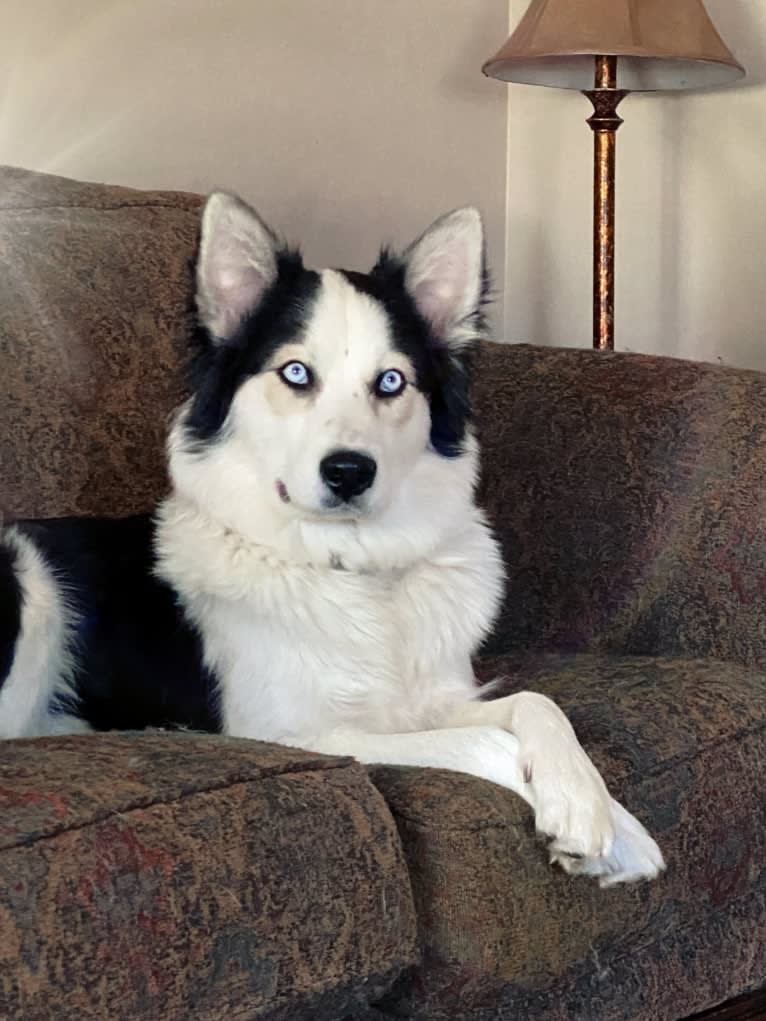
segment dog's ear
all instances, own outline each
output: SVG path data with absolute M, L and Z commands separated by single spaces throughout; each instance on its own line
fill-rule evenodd
M 224 342 L 235 333 L 242 319 L 255 310 L 264 294 L 276 279 L 278 243 L 272 231 L 248 205 L 235 196 L 222 192 L 214 192 L 207 200 L 203 214 L 196 275 L 196 300 L 200 321 L 214 341 Z
M 472 207 L 466 207 L 454 211 L 440 218 L 404 252 L 405 284 L 421 316 L 428 322 L 435 337 L 451 349 L 458 351 L 475 340 L 483 325 L 482 308 L 487 290 L 483 226 L 479 211 Z

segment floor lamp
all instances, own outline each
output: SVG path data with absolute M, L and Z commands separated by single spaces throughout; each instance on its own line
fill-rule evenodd
M 616 132 L 622 122 L 616 111 L 620 101 L 631 91 L 670 91 L 716 86 L 742 77 L 745 72 L 718 35 L 701 0 L 533 0 L 516 29 L 497 54 L 483 65 L 484 74 L 504 81 L 581 90 L 591 101 L 595 111 L 588 121 L 594 133 L 593 300 L 593 347 L 601 350 L 614 348 L 615 159 Z

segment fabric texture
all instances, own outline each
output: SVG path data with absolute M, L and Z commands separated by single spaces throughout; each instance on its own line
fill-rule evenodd
M 766 374 L 645 355 L 485 345 L 481 353 L 476 384 L 484 467 L 482 496 L 501 538 L 509 574 L 508 595 L 489 652 L 526 648 L 606 651 L 620 654 L 701 656 L 766 666 L 766 441 Z
M 359 766 L 287 749 L 195 735 L 107 735 L 9 744 L 0 761 L 0 1018 L 157 1021 L 406 1017 L 429 1021 L 521 1018 L 668 1021 L 759 985 L 766 979 L 765 883 L 766 653 L 766 377 L 758 373 L 638 355 L 487 344 L 479 350 L 475 393 L 483 456 L 481 495 L 502 542 L 510 582 L 502 616 L 476 667 L 483 679 L 502 675 L 501 693 L 530 687 L 557 698 L 615 794 L 654 831 L 668 859 L 668 873 L 654 884 L 605 891 L 550 869 L 524 803 L 507 791 L 459 774 L 381 766 L 372 773 L 395 818 Z M 138 192 L 0 167 L 0 515 L 123 514 L 149 509 L 166 488 L 163 449 L 168 417 L 184 394 L 183 372 L 193 320 L 192 275 L 202 198 L 175 192 Z
M 149 510 L 165 487 L 164 443 L 169 417 L 184 392 L 180 367 L 187 352 L 192 320 L 192 269 L 199 224 L 200 197 L 166 192 L 149 192 L 87 184 L 11 168 L 0 168 L 0 464 L 0 516 L 45 517 L 67 514 L 123 514 Z
M 657 1021 L 682 1017 L 761 983 L 766 977 L 766 742 L 766 673 L 716 661 L 547 654 L 494 660 L 479 664 L 483 678 L 502 677 L 498 695 L 529 687 L 553 697 L 568 714 L 579 737 L 617 797 L 651 830 L 665 853 L 668 870 L 657 882 L 606 889 L 548 866 L 544 842 L 535 837 L 531 810 L 509 791 L 448 772 L 376 767 L 372 775 L 395 815 L 410 868 L 425 964 L 412 974 L 389 1003 L 409 1017 L 456 1020 L 460 1018 L 537 1017 L 561 1021 L 582 1016 L 607 1021 Z
M 58 738 L 5 742 L 0 763 L 0 1017 L 33 1021 L 129 1018 L 133 1021 L 219 1021 L 220 1017 L 318 1021 L 342 1017 L 378 998 L 402 968 L 416 959 L 415 925 L 406 867 L 392 818 L 360 765 L 297 750 L 205 735 L 151 733 Z

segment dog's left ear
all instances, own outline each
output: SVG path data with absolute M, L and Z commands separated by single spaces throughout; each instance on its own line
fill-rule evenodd
M 481 217 L 477 209 L 465 206 L 440 218 L 404 252 L 405 284 L 420 314 L 429 324 L 436 339 L 454 351 L 458 351 L 475 340 L 482 324 L 482 307 L 486 290 L 484 235 Z
M 201 236 L 197 264 L 197 283 L 196 300 L 201 323 L 205 326 L 214 342 L 225 342 L 235 333 L 241 321 L 256 309 L 268 289 L 276 281 L 278 243 L 274 234 L 252 208 L 235 196 L 224 192 L 215 192 L 208 199 L 203 212 Z

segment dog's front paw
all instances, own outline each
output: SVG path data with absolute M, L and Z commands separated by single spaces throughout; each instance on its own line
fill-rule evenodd
M 570 874 L 598 877 L 600 887 L 607 887 L 620 883 L 655 878 L 665 867 L 663 856 L 657 844 L 644 827 L 621 804 L 610 798 L 615 837 L 609 852 L 604 855 L 575 858 L 552 849 L 551 863 L 556 862 Z
M 609 794 L 602 778 L 580 745 L 573 739 L 566 747 L 556 750 L 555 758 L 531 749 L 528 753 L 522 748 L 522 764 L 523 774 L 532 791 L 535 814 L 535 826 L 538 832 L 552 838 L 550 849 L 556 859 L 570 856 L 596 858 L 609 855 L 612 850 L 615 834 L 615 827 Z
M 537 831 L 552 838 L 551 850 L 558 855 L 599 857 L 611 851 L 615 831 L 610 797 L 603 780 L 577 739 L 573 728 L 560 708 L 548 698 L 536 692 L 522 692 L 510 697 L 511 709 L 510 729 L 519 739 L 519 763 L 526 788 L 525 793 L 535 812 L 535 824 Z

